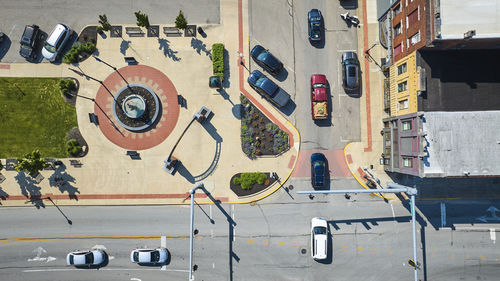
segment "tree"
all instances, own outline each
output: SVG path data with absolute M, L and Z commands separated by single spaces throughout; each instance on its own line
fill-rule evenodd
M 105 31 L 110 31 L 112 27 L 110 23 L 108 22 L 107 17 L 104 13 L 103 15 L 99 15 L 99 21 L 98 21 L 101 26 L 97 26 L 98 30 Z
M 140 27 L 144 27 L 147 29 L 149 29 L 150 25 L 148 17 L 149 16 L 139 11 L 134 13 L 137 19 L 137 25 Z
M 179 14 L 176 18 L 175 23 L 176 28 L 184 30 L 186 29 L 188 24 L 186 19 L 181 9 L 179 12 Z
M 18 159 L 17 158 L 18 162 L 15 167 L 15 170 L 19 172 L 24 171 L 28 172 L 29 176 L 33 177 L 34 179 L 38 173 L 40 171 L 49 165 L 41 158 L 41 155 L 39 151 L 39 150 L 34 150 L 33 152 L 29 153 L 27 153 L 24 157 L 24 159 Z
M 0 172 L 3 168 L 3 165 L 0 159 Z

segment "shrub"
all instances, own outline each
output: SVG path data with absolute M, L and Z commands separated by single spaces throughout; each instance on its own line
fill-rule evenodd
M 264 183 L 267 178 L 267 175 L 263 173 L 257 172 L 253 172 L 255 173 L 241 173 L 240 177 L 235 177 L 233 180 L 233 184 L 237 184 L 241 185 L 242 189 L 247 190 L 251 189 L 255 183 L 262 184 Z
M 67 95 L 69 95 L 69 92 L 76 89 L 76 85 L 74 81 L 71 79 L 61 79 L 59 83 L 60 90 L 62 94 Z
M 70 139 L 67 143 L 67 149 L 69 154 L 73 156 L 78 156 L 82 151 L 82 147 L 81 147 L 76 139 Z
M 224 45 L 221 43 L 216 43 L 212 45 L 212 54 L 213 70 L 213 74 L 220 77 L 223 82 L 224 80 Z
M 95 52 L 96 48 L 95 44 L 91 42 L 84 43 L 86 44 L 75 43 L 72 47 L 66 54 L 63 58 L 63 62 L 68 64 L 77 63 L 79 58 L 79 54 L 84 53 L 91 54 Z

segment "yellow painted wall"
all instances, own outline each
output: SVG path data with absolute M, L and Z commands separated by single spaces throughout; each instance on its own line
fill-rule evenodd
M 390 106 L 390 112 L 391 116 L 398 116 L 417 112 L 417 92 L 419 89 L 419 72 L 416 65 L 416 52 L 414 52 L 396 62 L 390 67 L 390 99 L 391 97 Z M 398 93 L 398 84 L 407 81 L 407 90 Z M 406 72 L 402 73 L 398 76 L 398 67 L 406 63 Z M 405 109 L 403 106 L 399 106 L 400 101 L 403 101 L 408 99 L 408 108 Z

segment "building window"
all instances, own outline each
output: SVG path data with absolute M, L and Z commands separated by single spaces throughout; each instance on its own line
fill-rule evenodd
M 407 25 L 406 27 L 407 29 L 414 24 L 419 21 L 419 10 L 418 8 L 415 10 L 407 16 Z
M 399 101 L 399 110 L 408 109 L 408 99 L 403 100 Z
M 399 55 L 402 51 L 402 45 L 400 44 L 398 45 L 394 48 L 394 56 L 395 56 Z
M 403 157 L 403 167 L 410 168 L 414 167 L 413 166 L 413 161 L 412 161 L 413 159 L 409 157 Z
M 402 92 L 407 90 L 407 81 L 402 81 L 404 82 L 398 83 L 398 93 Z
M 397 69 L 398 69 L 398 75 L 400 75 L 407 72 L 407 63 L 402 63 L 404 64 L 399 65 Z
M 397 24 L 394 28 L 394 37 L 397 37 L 400 33 L 401 35 L 402 30 L 401 29 L 401 23 Z
M 395 8 L 394 6 L 393 13 L 393 17 L 395 17 L 397 15 L 401 12 L 401 6 L 399 3 Z
M 414 45 L 419 42 L 420 42 L 420 34 L 418 31 L 417 33 L 410 37 L 409 43 L 411 43 L 408 45 Z
M 412 129 L 412 121 L 410 120 L 406 121 L 402 121 L 402 130 L 404 131 L 408 131 Z

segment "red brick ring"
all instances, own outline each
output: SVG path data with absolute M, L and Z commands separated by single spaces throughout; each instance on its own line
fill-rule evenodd
M 143 132 L 133 132 L 121 127 L 113 115 L 113 98 L 109 93 L 104 86 L 99 87 L 96 97 L 96 102 L 94 106 L 94 112 L 98 117 L 100 129 L 107 139 L 113 143 L 125 149 L 132 150 L 142 150 L 151 148 L 161 143 L 168 137 L 175 127 L 179 116 L 180 107 L 178 103 L 177 94 L 175 87 L 168 77 L 157 69 L 143 65 L 130 65 L 122 68 L 108 76 L 103 82 L 104 84 L 111 92 L 115 96 L 118 91 L 127 85 L 124 80 L 120 77 L 120 73 L 127 80 L 129 84 L 142 84 L 154 91 L 160 100 L 161 116 L 156 124 L 152 126 Z

